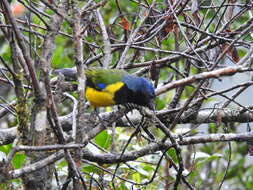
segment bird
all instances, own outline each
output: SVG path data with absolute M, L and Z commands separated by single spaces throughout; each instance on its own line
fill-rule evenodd
M 151 110 L 155 110 L 154 101 L 155 95 L 155 91 L 153 85 L 146 78 L 137 76 L 129 73 L 122 69 L 115 69 L 93 68 L 88 68 L 90 69 L 85 69 L 84 73 L 86 77 L 86 82 L 85 97 L 94 108 L 118 105 L 123 105 L 127 106 L 130 105 L 134 105 L 146 107 Z M 73 69 L 58 69 L 53 72 L 57 74 L 62 73 L 66 78 L 76 79 L 76 71 Z
M 152 110 L 154 110 L 154 105 L 155 91 L 151 83 L 145 78 L 132 75 L 121 69 L 107 69 L 98 68 L 94 69 L 89 69 L 85 70 L 86 80 L 86 85 L 85 96 L 92 106 L 97 107 L 103 107 L 124 104 L 122 105 L 132 104 L 147 107 Z

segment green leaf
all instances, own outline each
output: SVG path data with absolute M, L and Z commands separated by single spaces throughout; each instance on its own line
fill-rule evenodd
M 135 172 L 135 173 L 132 174 L 132 178 L 136 183 L 140 183 L 141 181 L 141 177 L 140 173 Z
M 25 157 L 26 158 L 25 154 L 23 154 L 17 153 L 14 157 L 12 161 L 13 167 L 16 169 L 21 168 L 23 165 L 25 161 Z
M 103 131 L 96 136 L 95 139 L 96 144 L 106 149 L 107 148 L 111 145 L 111 135 L 106 132 L 108 131 L 103 130 L 105 131 Z
M 156 97 L 155 100 L 156 109 L 159 110 L 163 109 L 164 108 L 166 104 L 165 100 L 161 99 L 158 97 Z
M 167 152 L 167 153 L 175 163 L 178 163 L 178 161 L 175 149 L 174 148 L 170 148 Z
M 227 179 L 229 179 L 239 175 L 245 173 L 243 170 L 244 165 L 245 163 L 245 159 L 240 159 L 235 165 L 234 164 L 232 168 L 231 166 L 227 173 L 226 178 Z
M 0 151 L 5 153 L 7 155 L 10 151 L 12 147 L 12 144 L 10 144 L 6 145 L 0 146 Z
M 121 183 L 119 187 L 116 188 L 119 190 L 129 190 L 128 185 L 129 187 L 129 183 L 127 181 L 124 185 L 124 183 Z
M 148 172 L 150 172 L 154 170 L 154 166 L 153 166 L 149 164 L 142 164 L 143 169 Z
M 58 162 L 57 167 L 57 169 L 61 169 L 68 166 L 67 161 L 65 160 L 61 160 L 63 161 Z
M 219 154 L 215 154 L 208 156 L 208 154 L 204 154 L 206 155 L 203 157 L 198 157 L 198 159 L 196 159 L 196 164 L 197 162 L 196 166 L 197 168 L 201 168 L 203 165 L 208 163 L 214 160 L 215 160 L 219 159 L 223 156 Z
M 101 170 L 94 166 L 88 165 L 82 167 L 82 171 L 88 173 L 100 173 L 101 171 Z

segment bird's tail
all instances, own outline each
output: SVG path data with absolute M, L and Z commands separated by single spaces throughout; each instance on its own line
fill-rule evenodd
M 57 69 L 52 72 L 52 74 L 60 75 L 61 74 L 64 76 L 67 81 L 73 81 L 77 80 L 77 73 L 76 69 L 72 68 L 64 68 L 62 69 Z

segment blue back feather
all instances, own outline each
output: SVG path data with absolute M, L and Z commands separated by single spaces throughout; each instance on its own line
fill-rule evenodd
M 155 95 L 154 89 L 152 85 L 149 81 L 142 77 L 138 77 L 130 75 L 124 76 L 122 81 L 126 84 L 129 89 L 135 92 L 140 91 L 145 94 L 149 95 L 150 97 L 154 97 Z

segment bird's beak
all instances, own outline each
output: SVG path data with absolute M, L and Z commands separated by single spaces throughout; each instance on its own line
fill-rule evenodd
M 147 106 L 149 109 L 154 111 L 155 109 L 155 105 L 153 100 L 151 100 L 148 104 Z

